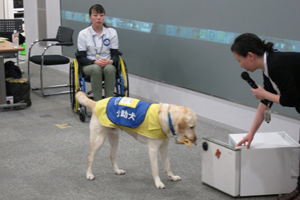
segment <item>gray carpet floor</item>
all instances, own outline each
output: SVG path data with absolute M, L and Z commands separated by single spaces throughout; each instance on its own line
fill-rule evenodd
M 71 110 L 70 99 L 68 94 L 47 97 L 43 98 L 38 91 L 31 91 L 32 106 L 21 110 L 0 111 L 0 200 L 79 200 L 114 199 L 141 199 L 146 200 L 150 199 L 163 200 L 196 199 L 211 200 L 222 199 L 226 200 L 235 199 L 276 199 L 276 196 L 233 198 L 201 182 L 201 161 L 202 145 L 201 138 L 210 136 L 223 141 L 227 142 L 229 133 L 240 133 L 245 131 L 199 117 L 197 127 L 198 145 L 189 149 L 184 145 L 176 145 L 173 139 L 170 140 L 169 149 L 171 167 L 174 174 L 181 176 L 182 180 L 177 182 L 171 182 L 164 172 L 161 163 L 159 164 L 160 176 L 166 187 L 165 189 L 156 189 L 151 173 L 147 147 L 136 141 L 130 136 L 123 132 L 120 133 L 120 140 L 117 157 L 119 167 L 126 171 L 125 175 L 118 176 L 114 174 L 109 157 L 109 143 L 105 143 L 96 158 L 93 169 L 96 179 L 92 181 L 87 180 L 85 173 L 90 146 L 89 141 L 89 119 L 85 122 L 80 121 L 78 115 Z M 68 74 L 52 69 L 46 69 L 45 83 L 69 82 Z M 35 86 L 39 85 L 39 69 L 33 65 L 31 84 Z M 26 63 L 21 63 L 21 67 L 25 72 L 23 77 L 27 77 Z M 66 128 L 57 127 L 56 125 L 67 124 Z

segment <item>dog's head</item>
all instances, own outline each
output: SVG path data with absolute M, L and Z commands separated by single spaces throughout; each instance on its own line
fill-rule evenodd
M 169 126 L 168 113 L 170 114 L 170 115 L 175 132 L 178 136 L 185 136 L 192 141 L 196 141 L 197 139 L 195 131 L 196 126 L 197 122 L 197 118 L 195 114 L 190 108 L 183 106 L 173 105 L 169 105 L 167 106 L 162 104 L 161 107 L 159 117 L 163 120 L 159 120 L 164 131 L 164 132 L 168 134 L 169 136 L 173 135 L 166 132 L 171 132 L 169 131 L 165 131 L 166 130 L 170 130 Z

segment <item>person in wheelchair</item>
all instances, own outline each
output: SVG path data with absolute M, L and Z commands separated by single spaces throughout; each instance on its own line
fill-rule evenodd
M 118 49 L 119 45 L 117 32 L 114 28 L 108 27 L 105 23 L 105 10 L 100 4 L 96 4 L 91 6 L 89 10 L 89 18 L 91 22 L 90 26 L 80 31 L 78 35 L 77 50 L 78 48 L 78 62 L 83 66 L 83 70 L 84 74 L 90 76 L 94 100 L 97 101 L 102 99 L 102 77 L 104 76 L 105 81 L 104 86 L 105 97 L 110 97 L 114 95 L 116 68 L 114 65 L 118 62 Z

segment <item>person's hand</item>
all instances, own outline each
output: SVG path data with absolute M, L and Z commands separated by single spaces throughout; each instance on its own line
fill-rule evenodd
M 107 65 L 109 64 L 108 61 L 108 59 L 100 59 L 99 61 L 99 65 L 102 69 L 103 68 Z
M 256 99 L 260 100 L 265 99 L 266 90 L 262 87 L 259 85 L 258 84 L 258 88 L 254 89 L 253 88 L 251 89 L 253 93 L 253 95 L 254 95 Z
M 114 63 L 111 61 L 113 60 L 107 59 L 100 59 L 99 62 L 99 66 L 102 68 L 104 68 L 106 65 Z
M 104 68 L 106 65 L 111 64 L 112 64 L 111 60 L 107 59 L 99 59 L 101 60 L 97 60 L 93 63 L 98 65 L 102 68 Z
M 252 135 L 248 133 L 237 145 L 237 146 L 246 145 L 247 143 L 247 148 L 248 150 L 250 146 L 253 139 L 253 136 Z

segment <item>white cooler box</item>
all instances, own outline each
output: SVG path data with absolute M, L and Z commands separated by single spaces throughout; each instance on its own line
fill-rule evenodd
M 267 195 L 288 193 L 296 188 L 297 182 L 299 159 L 299 144 L 292 139 L 289 135 L 284 132 L 268 132 L 264 133 L 256 133 L 249 149 L 245 148 L 237 149 L 235 147 L 238 142 L 246 135 L 246 133 L 238 134 L 229 134 L 229 144 L 210 138 L 203 138 L 202 171 L 202 181 L 211 186 L 232 196 L 248 196 Z

